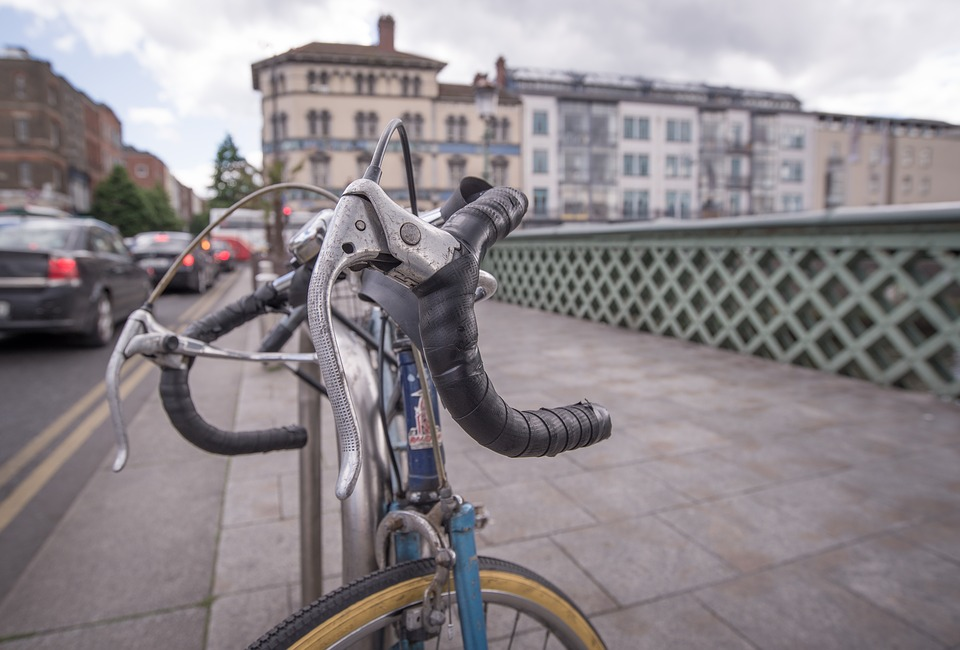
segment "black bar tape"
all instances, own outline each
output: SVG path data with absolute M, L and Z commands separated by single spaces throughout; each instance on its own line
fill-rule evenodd
M 205 421 L 197 412 L 191 396 L 188 381 L 188 369 L 178 369 L 164 368 L 161 375 L 160 394 L 163 405 L 173 425 L 186 440 L 203 450 L 220 455 L 236 455 L 302 448 L 307 443 L 307 432 L 303 427 L 296 425 L 260 430 L 234 432 L 221 430 Z
M 202 341 L 206 343 L 210 343 L 256 317 L 267 312 L 269 307 L 278 308 L 284 305 L 287 300 L 286 296 L 269 284 L 264 284 L 253 293 L 245 296 L 215 312 L 204 317 L 190 324 L 184 332 L 184 336 Z
M 477 342 L 478 335 L 474 306 L 480 259 L 488 248 L 515 228 L 527 207 L 527 200 L 520 192 L 506 188 L 495 188 L 451 217 L 443 227 L 461 241 L 467 251 L 414 290 L 419 302 L 421 335 L 424 355 L 443 404 L 457 423 L 480 444 L 503 455 L 514 457 L 549 456 L 592 444 L 608 438 L 611 432 L 611 417 L 604 407 L 585 401 L 568 406 L 532 411 L 521 411 L 511 407 L 500 397 L 484 369 Z
M 173 426 L 187 441 L 208 452 L 223 455 L 236 455 L 302 448 L 307 443 L 307 431 L 297 424 L 261 430 L 235 432 L 222 430 L 204 420 L 197 411 L 191 396 L 188 381 L 192 359 L 184 369 L 163 368 L 159 387 L 162 404 Z M 269 284 L 265 284 L 252 293 L 189 325 L 184 332 L 184 336 L 210 343 L 256 317 L 267 312 L 270 307 L 277 308 L 286 304 L 286 296 Z

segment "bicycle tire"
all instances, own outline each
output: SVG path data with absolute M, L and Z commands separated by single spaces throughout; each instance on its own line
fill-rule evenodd
M 349 648 L 359 644 L 370 647 L 392 647 L 397 645 L 399 621 L 407 609 L 421 606 L 425 589 L 433 577 L 435 565 L 432 559 L 422 559 L 404 563 L 376 572 L 328 594 L 288 618 L 250 646 L 250 650 L 274 650 L 282 648 Z M 546 580 L 528 569 L 499 559 L 479 557 L 480 577 L 490 647 L 501 647 L 502 641 L 517 639 L 538 642 L 536 647 L 578 649 L 604 649 L 604 643 L 587 618 L 567 596 Z M 439 634 L 430 637 L 423 647 L 461 647 L 458 625 L 452 640 L 448 638 L 447 623 Z M 383 643 L 381 634 L 393 634 L 393 640 Z M 452 604 L 450 610 L 455 620 L 455 595 L 451 594 Z

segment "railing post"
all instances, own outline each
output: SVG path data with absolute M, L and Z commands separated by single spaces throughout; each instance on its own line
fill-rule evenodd
M 298 398 L 299 422 L 308 431 L 308 444 L 300 451 L 300 527 L 301 549 L 301 595 L 304 606 L 323 595 L 322 538 L 321 472 L 322 464 L 320 429 L 320 393 L 303 382 L 298 382 Z M 299 369 L 317 381 L 322 382 L 318 364 L 312 361 L 299 364 Z M 300 352 L 312 352 L 314 348 L 308 332 L 302 329 L 300 340 Z

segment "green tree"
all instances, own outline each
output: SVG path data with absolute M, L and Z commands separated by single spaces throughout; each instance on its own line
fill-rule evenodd
M 143 195 L 150 212 L 149 218 L 150 222 L 148 230 L 181 230 L 184 224 L 176 214 L 171 204 L 167 193 L 159 183 L 151 189 L 143 190 Z
M 216 195 L 209 202 L 210 207 L 228 207 L 257 189 L 259 185 L 256 171 L 239 152 L 231 136 L 227 134 L 217 151 L 211 188 Z
M 116 165 L 111 172 L 95 189 L 91 209 L 93 216 L 118 228 L 125 237 L 150 229 L 151 210 L 142 192 L 129 177 L 124 166 Z

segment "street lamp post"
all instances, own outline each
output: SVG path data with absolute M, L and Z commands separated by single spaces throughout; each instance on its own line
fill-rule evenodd
M 477 74 L 474 81 L 475 105 L 484 126 L 483 139 L 483 179 L 490 182 L 489 157 L 489 149 L 493 134 L 493 121 L 498 103 L 497 87 L 487 79 L 486 74 Z

